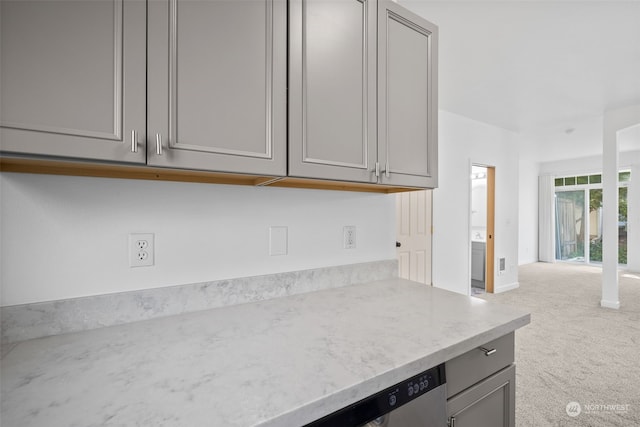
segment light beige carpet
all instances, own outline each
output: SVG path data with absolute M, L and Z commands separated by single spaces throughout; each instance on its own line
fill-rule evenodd
M 526 309 L 531 313 L 531 323 L 516 332 L 516 423 L 517 427 L 576 426 L 607 427 L 611 426 L 640 427 L 640 275 L 621 272 L 619 282 L 621 308 L 617 310 L 601 308 L 601 268 L 559 263 L 537 263 L 523 266 L 519 269 L 519 288 L 505 293 L 481 295 L 481 298 Z M 575 401 L 580 405 L 572 405 L 572 417 L 567 414 L 567 405 Z

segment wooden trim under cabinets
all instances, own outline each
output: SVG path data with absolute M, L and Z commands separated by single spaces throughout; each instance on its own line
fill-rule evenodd
M 421 190 L 420 188 L 390 186 L 377 184 L 272 176 L 262 176 L 193 170 L 176 169 L 142 166 L 88 162 L 10 157 L 0 157 L 0 171 L 5 172 L 94 177 L 166 181 L 190 182 L 235 185 L 263 186 L 364 192 L 385 193 L 392 193 Z
M 264 182 L 270 178 L 248 175 L 240 175 L 199 171 L 168 169 L 153 167 L 85 162 L 57 161 L 34 159 L 12 158 L 0 158 L 0 171 L 9 172 L 78 176 L 112 178 L 169 181 L 191 182 L 246 185 L 260 185 Z

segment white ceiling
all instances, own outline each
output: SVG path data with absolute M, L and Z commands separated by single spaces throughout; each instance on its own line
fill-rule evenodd
M 508 0 L 495 2 L 479 1 L 452 1 L 400 0 L 401 4 L 439 26 L 440 45 L 439 66 L 439 106 L 445 110 L 520 133 L 544 129 L 573 129 L 578 124 L 601 117 L 606 110 L 640 104 L 640 1 L 526 1 Z

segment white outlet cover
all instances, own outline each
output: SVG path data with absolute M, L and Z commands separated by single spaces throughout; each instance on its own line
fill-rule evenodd
M 146 267 L 154 265 L 154 254 L 155 250 L 154 237 L 154 233 L 133 233 L 129 235 L 129 267 Z
M 271 226 L 269 229 L 269 252 L 270 256 L 278 256 L 287 255 L 288 251 L 288 227 L 284 226 Z
M 350 225 L 352 226 L 343 226 L 343 245 L 344 249 L 356 249 L 356 226 Z

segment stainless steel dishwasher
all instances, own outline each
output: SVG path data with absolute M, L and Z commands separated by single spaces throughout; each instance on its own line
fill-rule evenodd
M 375 394 L 307 425 L 306 427 L 447 427 L 446 408 L 445 371 L 443 363 Z

